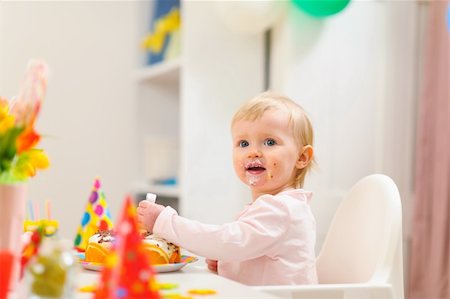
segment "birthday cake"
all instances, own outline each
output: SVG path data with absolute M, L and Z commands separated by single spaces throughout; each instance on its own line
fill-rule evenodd
M 103 263 L 107 255 L 112 248 L 115 236 L 111 230 L 101 230 L 96 233 L 89 238 L 85 253 L 85 261 L 89 262 L 98 263 Z
M 157 237 L 147 232 L 142 235 L 144 245 L 144 249 L 152 264 L 160 264 L 179 263 L 181 258 L 180 248 L 176 245 L 165 240 L 165 239 Z M 113 231 L 109 230 L 99 231 L 89 238 L 88 244 L 85 253 L 85 261 L 95 263 L 104 263 L 106 257 L 111 250 L 115 239 Z
M 179 263 L 181 258 L 180 250 L 179 246 L 169 242 L 163 238 L 157 237 L 150 233 L 145 233 L 143 236 L 144 248 L 146 252 L 150 258 L 150 262 L 153 264 L 160 264 Z

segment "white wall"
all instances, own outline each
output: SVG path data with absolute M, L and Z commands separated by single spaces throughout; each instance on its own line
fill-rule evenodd
M 51 71 L 48 86 L 48 93 L 36 128 L 43 136 L 41 147 L 47 151 L 53 165 L 47 170 L 41 172 L 29 182 L 29 199 L 40 202 L 43 209 L 44 199 L 50 199 L 54 217 L 60 221 L 60 236 L 73 238 L 96 176 L 101 178 L 113 217 L 117 214 L 123 199 L 129 190 L 130 182 L 135 179 L 136 163 L 135 108 L 131 73 L 134 69 L 139 48 L 136 39 L 136 5 L 132 2 L 6 2 L 2 1 L 1 6 L 0 31 L 0 94 L 10 97 L 16 94 L 28 60 L 33 57 L 47 60 Z
M 233 220 L 244 204 L 252 201 L 247 189 L 237 178 L 232 167 L 231 152 L 230 122 L 234 112 L 241 103 L 263 90 L 263 35 L 241 35 L 227 28 L 219 17 L 215 1 L 184 1 L 183 6 L 183 61 L 181 95 L 181 123 L 182 149 L 181 180 L 182 192 L 181 211 L 186 216 L 209 223 L 221 223 Z
M 293 6 L 284 22 L 275 28 L 273 36 L 272 75 L 273 88 L 283 91 L 303 105 L 312 116 L 316 134 L 316 155 L 319 166 L 307 182 L 306 187 L 316 192 L 312 204 L 318 223 L 318 249 L 320 247 L 332 216 L 342 197 L 357 180 L 371 173 L 384 173 L 392 177 L 399 187 L 404 207 L 404 223 L 409 224 L 412 188 L 415 105 L 417 96 L 418 38 L 418 4 L 413 1 L 352 1 L 346 9 L 337 15 L 323 19 L 315 19 Z M 404 231 L 408 234 L 409 226 L 405 224 Z

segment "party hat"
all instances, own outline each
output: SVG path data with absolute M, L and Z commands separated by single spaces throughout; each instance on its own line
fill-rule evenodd
M 107 257 L 101 275 L 99 285 L 93 299 L 126 299 L 130 298 L 139 299 L 159 299 L 158 286 L 155 279 L 155 273 L 152 267 L 149 259 L 145 252 L 144 245 L 142 238 L 138 230 L 138 225 L 136 217 L 136 209 L 132 202 L 131 198 L 129 195 L 125 200 L 123 207 L 121 218 L 116 227 L 116 238 L 111 252 Z
M 88 243 L 89 238 L 93 235 L 99 230 L 110 230 L 113 226 L 110 212 L 108 208 L 104 193 L 101 187 L 100 179 L 96 178 L 94 184 L 93 189 L 90 195 L 88 202 L 75 238 L 74 245 L 77 250 L 81 251 L 85 251 Z

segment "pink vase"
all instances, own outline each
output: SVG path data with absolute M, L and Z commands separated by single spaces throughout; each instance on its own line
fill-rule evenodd
M 19 279 L 20 261 L 22 246 L 21 238 L 23 233 L 23 223 L 25 216 L 26 197 L 27 185 L 23 184 L 14 184 L 8 185 L 4 184 L 0 184 L 0 209 L 1 213 L 0 220 L 0 251 L 8 251 L 12 253 L 14 257 L 11 276 L 10 291 L 14 291 Z

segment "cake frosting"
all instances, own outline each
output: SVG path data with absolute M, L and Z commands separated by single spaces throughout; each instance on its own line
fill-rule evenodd
M 109 231 L 105 230 L 103 231 L 99 231 L 95 234 L 90 237 L 89 239 L 89 243 L 96 243 L 103 244 L 103 246 L 111 248 L 113 242 L 115 238 L 112 231 Z

